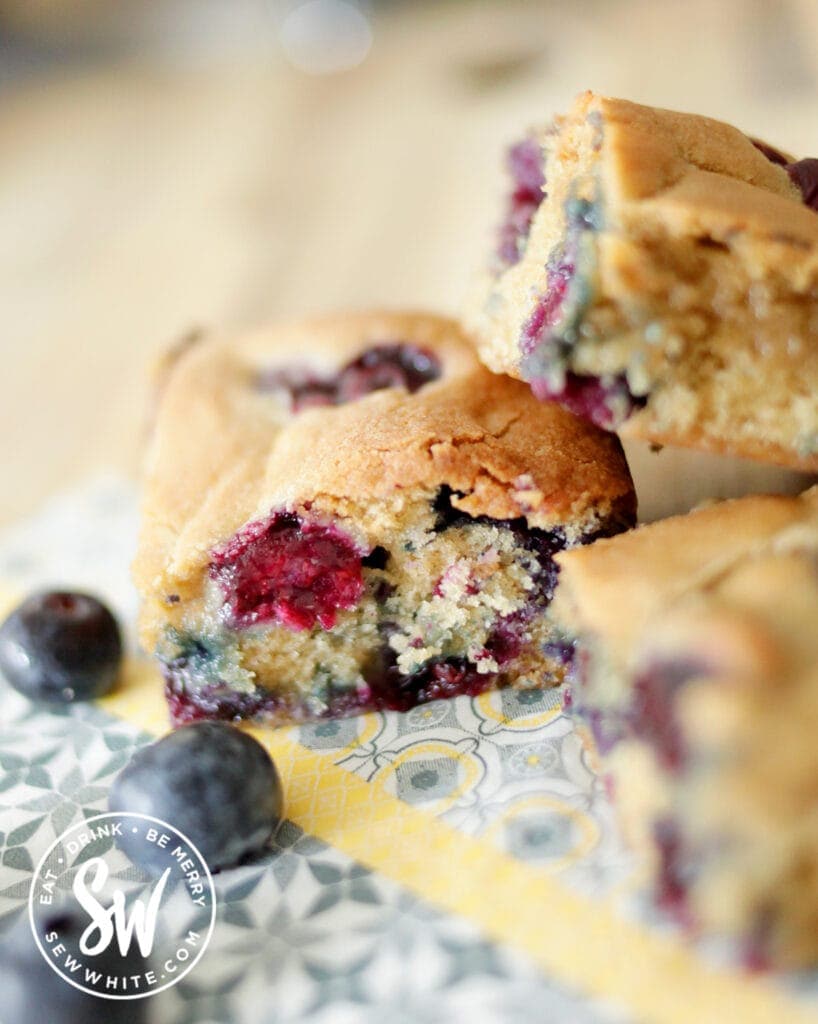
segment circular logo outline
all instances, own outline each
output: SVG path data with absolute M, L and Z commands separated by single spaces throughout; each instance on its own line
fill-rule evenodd
M 32 877 L 28 900 L 28 914 L 30 927 L 39 951 L 48 965 L 65 982 L 85 993 L 98 998 L 123 1001 L 147 998 L 167 990 L 188 975 L 198 963 L 209 945 L 215 928 L 217 901 L 212 875 L 205 859 L 194 843 L 180 830 L 159 818 L 138 812 L 120 812 L 108 811 L 74 824 L 54 839 L 40 859 Z M 165 984 L 149 990 L 130 994 L 115 994 L 97 991 L 87 987 L 66 976 L 43 946 L 35 924 L 34 901 L 35 892 L 43 867 L 55 848 L 73 832 L 84 827 L 91 827 L 102 820 L 132 818 L 152 823 L 170 831 L 183 841 L 198 858 L 204 870 L 211 897 L 210 921 L 201 947 L 188 965 Z

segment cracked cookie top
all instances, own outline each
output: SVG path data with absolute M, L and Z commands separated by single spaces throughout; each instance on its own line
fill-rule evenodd
M 205 572 L 212 550 L 247 523 L 268 515 L 271 508 L 301 508 L 312 505 L 344 515 L 386 504 L 393 510 L 413 491 L 450 487 L 453 506 L 470 515 L 506 519 L 524 517 L 533 528 L 571 521 L 580 531 L 608 514 L 632 514 L 635 502 L 630 476 L 618 441 L 556 406 L 534 400 L 525 384 L 491 374 L 480 365 L 467 339 L 455 322 L 431 315 L 372 313 L 342 315 L 278 326 L 239 337 L 201 337 L 178 348 L 164 362 L 147 458 L 143 528 L 135 574 L 142 591 L 168 589 Z
M 810 570 L 814 594 L 818 551 L 818 485 L 795 497 L 760 495 L 714 503 L 682 516 L 673 516 L 612 540 L 602 540 L 592 547 L 557 554 L 561 585 L 551 611 L 555 620 L 570 633 L 592 634 L 603 639 L 613 663 L 621 667 L 631 665 L 641 642 L 652 642 L 691 597 L 706 605 L 712 618 L 718 604 L 714 596 L 729 589 L 729 581 L 748 577 L 747 567 L 765 565 L 770 559 L 786 562 L 794 553 Z M 774 620 L 787 617 L 782 603 L 771 598 L 763 585 L 753 595 L 753 602 L 761 602 L 765 617 Z M 804 638 L 813 656 L 814 639 L 805 632 Z M 751 607 L 748 599 L 744 601 L 745 612 Z

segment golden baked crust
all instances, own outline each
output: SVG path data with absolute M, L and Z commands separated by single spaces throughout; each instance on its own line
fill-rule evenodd
M 818 721 L 818 487 L 795 498 L 757 497 L 735 500 L 641 528 L 628 535 L 556 555 L 562 574 L 550 615 L 584 644 L 584 673 L 575 685 L 579 708 L 619 736 L 607 758 L 629 840 L 645 853 L 660 890 L 671 880 L 686 912 L 700 927 L 741 937 L 751 960 L 793 966 L 818 961 L 818 750 L 812 738 Z M 662 832 L 673 837 L 672 856 L 656 839 Z
M 610 421 L 625 436 L 753 458 L 808 471 L 818 470 L 818 215 L 804 204 L 784 168 L 769 160 L 742 131 L 708 118 L 660 110 L 585 92 L 566 116 L 535 136 L 546 153 L 546 197 L 536 212 L 519 261 L 496 268 L 478 288 L 465 317 L 478 340 L 481 357 L 492 369 L 526 379 L 555 396 L 565 387 L 565 371 L 624 387 L 637 401 L 623 404 L 619 393 L 610 399 Z M 540 302 L 553 286 L 553 273 L 568 246 L 574 275 L 556 321 L 523 344 L 538 351 L 521 356 L 521 343 Z M 593 227 L 578 233 L 570 212 L 578 199 L 591 204 Z
M 140 639 L 147 650 L 157 652 L 180 699 L 215 686 L 246 697 L 240 708 L 278 720 L 337 713 L 339 694 L 354 711 L 372 706 L 372 664 L 387 656 L 388 670 L 413 680 L 441 665 L 432 687 L 467 668 L 483 678 L 504 668 L 502 683 L 543 679 L 544 609 L 553 589 L 552 550 L 633 525 L 636 501 L 619 441 L 554 405 L 537 402 L 522 383 L 487 372 L 459 327 L 450 320 L 421 314 L 374 313 L 338 316 L 278 326 L 236 338 L 204 338 L 183 348 L 165 364 L 146 470 L 143 525 L 134 571 L 142 599 Z M 396 343 L 432 354 L 441 374 L 414 391 L 393 385 L 338 404 L 293 408 L 293 390 L 281 387 L 282 375 L 318 386 L 343 379 L 342 368 Z M 282 581 L 292 566 L 326 565 L 315 585 L 320 590 L 333 573 L 333 559 L 352 581 L 350 593 L 318 617 L 274 604 L 291 582 L 271 583 L 271 558 Z M 261 619 L 233 610 L 249 588 L 266 609 Z M 312 584 L 299 584 L 295 601 L 313 602 Z M 302 546 L 319 533 L 317 553 Z M 253 578 L 247 586 L 235 577 L 246 570 Z
M 589 523 L 599 514 L 633 503 L 630 479 L 619 443 L 556 406 L 536 402 L 519 383 L 491 375 L 480 365 L 463 333 L 453 321 L 429 315 L 378 313 L 340 316 L 282 325 L 236 338 L 209 338 L 185 349 L 167 373 L 146 462 L 143 529 L 134 572 L 141 589 L 154 589 L 158 575 L 170 589 L 203 567 L 213 547 L 274 506 L 295 506 L 320 496 L 331 502 L 365 502 L 413 487 L 435 487 L 445 482 L 465 496 L 454 503 L 468 514 L 510 519 L 524 515 L 532 526 L 547 527 L 567 517 Z M 260 371 L 296 361 L 330 372 L 370 344 L 384 340 L 407 339 L 440 355 L 443 376 L 414 395 L 393 387 L 341 406 L 308 410 L 293 418 L 253 383 Z
M 796 497 L 764 495 L 725 501 L 645 526 L 620 537 L 557 555 L 561 570 L 560 585 L 552 607 L 552 614 L 577 632 L 591 632 L 601 637 L 618 665 L 627 666 L 632 649 L 654 617 L 661 616 L 672 603 L 687 594 L 709 585 L 742 561 L 783 545 L 788 538 L 801 536 L 801 529 L 818 530 L 818 487 Z

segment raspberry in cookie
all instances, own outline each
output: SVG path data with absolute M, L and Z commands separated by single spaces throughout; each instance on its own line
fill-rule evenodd
M 613 786 L 627 835 L 649 864 L 658 901 L 691 930 L 734 936 L 749 967 L 818 963 L 818 747 L 813 740 L 818 714 L 818 488 L 797 497 L 751 497 L 723 503 L 657 523 L 579 551 L 559 553 L 560 584 L 550 613 L 577 647 L 570 705 L 593 733 Z
M 511 196 L 495 254 L 466 316 L 487 366 L 529 382 L 537 397 L 550 399 L 622 436 L 757 459 L 811 472 L 818 470 L 818 203 L 818 160 L 795 161 L 724 123 L 585 93 L 570 111 L 511 151 Z
M 371 709 L 408 709 L 417 703 L 507 684 L 531 686 L 560 681 L 566 667 L 550 646 L 554 633 L 544 614 L 556 584 L 555 552 L 632 526 L 635 496 L 618 440 L 553 404 L 538 403 L 522 383 L 487 372 L 454 322 L 431 316 L 370 314 L 286 325 L 236 339 L 205 339 L 188 346 L 165 368 L 148 461 L 143 528 L 135 572 L 142 597 L 141 640 L 162 662 L 173 720 L 260 718 L 276 722 L 352 714 Z

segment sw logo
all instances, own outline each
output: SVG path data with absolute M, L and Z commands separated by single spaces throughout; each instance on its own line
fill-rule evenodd
M 119 887 L 113 891 L 111 904 L 107 908 L 96 899 L 95 895 L 103 890 L 110 874 L 108 867 L 102 859 L 96 858 L 88 861 L 79 868 L 73 882 L 73 892 L 77 901 L 92 920 L 80 938 L 80 951 L 87 956 L 94 957 L 108 950 L 115 935 L 120 954 L 124 957 L 128 954 L 132 938 L 135 933 L 142 957 L 149 957 L 153 948 L 158 911 L 166 885 L 171 873 L 171 867 L 166 868 L 146 903 L 140 897 L 134 900 L 131 907 L 131 917 L 127 917 L 125 893 Z M 99 936 L 96 942 L 89 941 L 94 933 Z M 89 885 L 87 878 L 92 871 L 94 875 Z
M 76 824 L 54 842 L 40 862 L 31 885 L 28 911 L 35 940 L 46 961 L 66 982 L 90 994 L 109 999 L 139 999 L 160 992 L 182 979 L 196 965 L 209 943 L 215 920 L 216 900 L 212 880 L 205 861 L 190 841 L 167 823 L 144 815 L 112 812 Z M 149 875 L 134 870 L 133 863 L 157 863 L 157 849 L 162 870 Z M 138 856 L 143 845 L 152 855 L 144 860 Z

